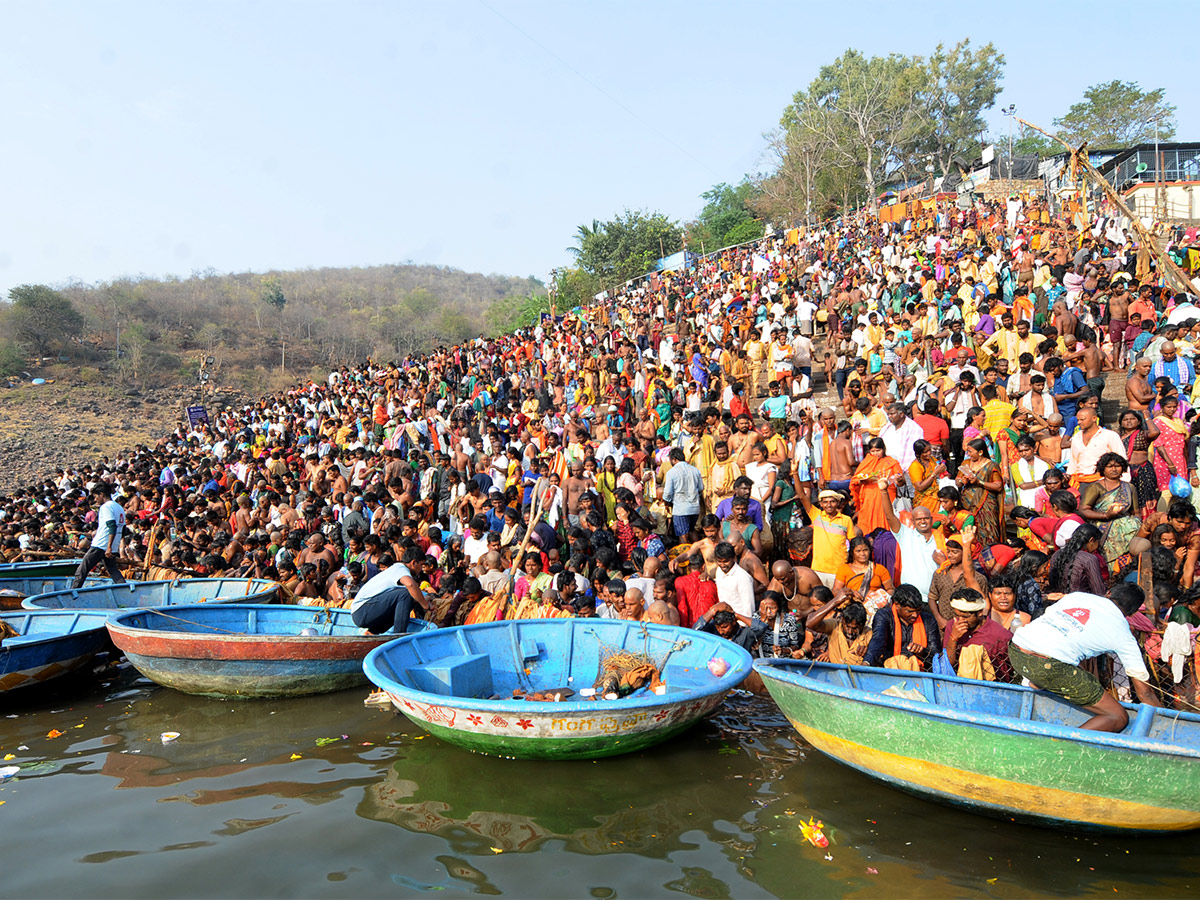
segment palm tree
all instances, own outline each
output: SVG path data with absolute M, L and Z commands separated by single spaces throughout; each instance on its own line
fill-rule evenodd
M 582 255 L 587 240 L 600 232 L 602 227 L 598 220 L 593 219 L 592 223 L 590 227 L 585 224 L 578 226 L 576 236 L 577 246 L 568 247 L 567 251 L 578 257 Z

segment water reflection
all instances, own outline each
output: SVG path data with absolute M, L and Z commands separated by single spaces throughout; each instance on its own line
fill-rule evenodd
M 441 836 L 460 852 L 540 850 L 548 841 L 562 841 L 570 852 L 586 854 L 631 853 L 658 858 L 694 845 L 681 840 L 680 823 L 703 828 L 703 823 L 741 819 L 740 800 L 726 791 L 713 790 L 712 779 L 739 780 L 750 786 L 777 775 L 797 754 L 777 746 L 759 756 L 744 753 L 735 743 L 721 739 L 719 719 L 643 753 L 592 762 L 548 763 L 473 755 L 432 740 L 407 744 L 380 781 L 368 787 L 357 811 L 362 817 L 390 822 L 410 831 Z M 713 840 L 733 846 L 736 835 L 712 829 Z M 749 727 L 743 721 L 730 737 L 749 739 Z

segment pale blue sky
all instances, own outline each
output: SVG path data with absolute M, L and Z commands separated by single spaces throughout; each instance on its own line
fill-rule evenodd
M 1130 38 L 1138 26 L 1129 4 L 1044 2 L 975 7 L 959 3 L 547 2 L 448 0 L 441 2 L 6 2 L 0 2 L 0 95 L 5 99 L 0 138 L 0 293 L 21 282 L 101 281 L 125 275 L 379 264 L 408 261 L 543 278 L 551 266 L 565 264 L 577 225 L 630 208 L 658 210 L 685 221 L 700 209 L 702 191 L 762 166 L 765 140 L 792 95 L 849 45 L 871 54 L 929 52 L 938 41 L 994 41 L 1009 58 L 1000 105 L 1016 102 L 1019 114 L 1049 126 L 1092 83 L 1116 77 L 1167 90 L 1178 111 L 1180 139 L 1200 138 L 1200 120 L 1177 84 L 1183 59 L 1176 53 L 1149 53 Z M 999 108 L 991 112 L 997 133 L 1007 133 Z

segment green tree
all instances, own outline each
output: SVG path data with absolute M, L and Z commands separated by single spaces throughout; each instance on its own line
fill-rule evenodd
M 12 333 L 20 342 L 28 346 L 40 357 L 48 355 L 51 348 L 81 335 L 84 329 L 84 318 L 75 308 L 71 301 L 59 292 L 43 285 L 22 285 L 9 290 L 9 299 L 12 304 L 8 318 Z
M 1043 158 L 1063 152 L 1063 148 L 1055 141 L 1032 129 L 1022 126 L 1019 132 L 1013 139 L 1013 156 L 1020 156 L 1036 155 Z M 999 147 L 1000 142 L 996 140 L 996 146 Z M 1005 143 L 1005 153 L 1008 147 Z
M 146 366 L 150 348 L 153 343 L 153 338 L 144 325 L 139 323 L 129 327 L 123 335 L 122 345 L 122 355 L 117 365 L 123 375 L 130 375 L 135 383 L 142 374 Z
M 26 362 L 25 358 L 16 342 L 6 339 L 0 341 L 0 376 L 8 376 L 18 374 L 25 368 Z
M 734 187 L 722 182 L 700 195 L 707 202 L 695 221 L 687 226 L 688 246 L 694 251 L 708 252 L 762 236 L 763 226 L 752 210 L 751 204 L 756 200 L 760 192 L 759 187 L 748 179 Z
M 994 106 L 1005 64 L 1005 57 L 990 43 L 974 50 L 967 38 L 948 49 L 941 43 L 920 67 L 922 76 L 918 95 L 921 133 L 914 147 L 916 154 L 930 153 L 943 173 L 950 171 L 954 154 L 976 155 L 979 136 L 986 130 L 982 112 Z
M 441 342 L 450 344 L 459 343 L 476 335 L 477 333 L 472 322 L 463 314 L 454 310 L 444 309 L 439 314 L 435 328 L 435 334 Z
M 557 309 L 560 314 L 567 312 L 576 307 L 583 307 L 592 303 L 596 295 L 604 291 L 604 286 L 600 279 L 580 267 L 560 269 L 557 279 L 557 292 L 556 301 Z
M 1174 106 L 1165 102 L 1163 88 L 1143 92 L 1136 82 L 1114 81 L 1093 85 L 1085 91 L 1083 100 L 1072 105 L 1063 117 L 1053 120 L 1060 136 L 1074 147 L 1086 141 L 1094 148 L 1119 148 L 1153 140 L 1155 135 L 1154 116 L 1162 115 L 1157 131 L 1161 140 L 1168 140 L 1175 135 Z
M 281 313 L 287 302 L 287 298 L 278 279 L 274 277 L 268 277 L 263 280 L 260 295 L 261 299 Z
M 662 214 L 626 210 L 609 222 L 593 222 L 593 227 L 580 226 L 577 233 L 577 246 L 571 248 L 581 268 L 598 278 L 606 286 L 614 286 L 651 271 L 658 258 L 678 252 L 682 246 L 683 233 L 678 224 Z
M 538 321 L 542 313 L 550 310 L 549 294 L 541 293 L 530 293 L 523 295 L 512 295 L 494 302 L 485 313 L 485 321 L 488 329 L 493 335 L 506 333 L 532 325 Z
M 1044 159 L 1064 151 L 1062 145 L 1034 130 L 1021 126 L 1014 133 L 1012 149 L 1013 158 L 1033 155 Z M 1001 173 L 1007 172 L 1008 156 L 1008 133 L 1003 133 L 990 136 L 985 141 L 995 146 L 996 157 Z
M 869 58 L 850 48 L 832 63 L 823 66 L 807 89 L 796 93 L 791 104 L 784 111 L 780 125 L 786 130 L 797 129 L 813 131 L 822 141 L 825 165 L 855 167 L 859 169 L 863 185 L 873 202 L 879 188 L 897 168 L 901 151 L 913 142 L 918 123 L 917 94 L 924 72 L 917 60 L 897 54 Z

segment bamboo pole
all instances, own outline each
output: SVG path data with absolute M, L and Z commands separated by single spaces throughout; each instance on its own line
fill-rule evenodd
M 1120 195 L 1108 181 L 1090 162 L 1085 151 L 1086 142 L 1075 149 L 1057 136 L 1018 117 L 1018 122 L 1056 141 L 1067 149 L 1074 172 L 1081 170 L 1099 186 L 1106 196 L 1131 222 L 1141 242 L 1146 246 L 1156 262 L 1159 273 L 1167 284 L 1179 293 L 1192 294 L 1193 288 L 1186 275 L 1167 254 L 1159 250 L 1152 235 L 1128 206 Z
M 156 542 L 159 526 L 159 522 L 156 520 L 151 529 L 149 537 L 148 544 L 145 554 L 144 565 L 142 571 L 143 581 L 153 561 L 156 551 Z

